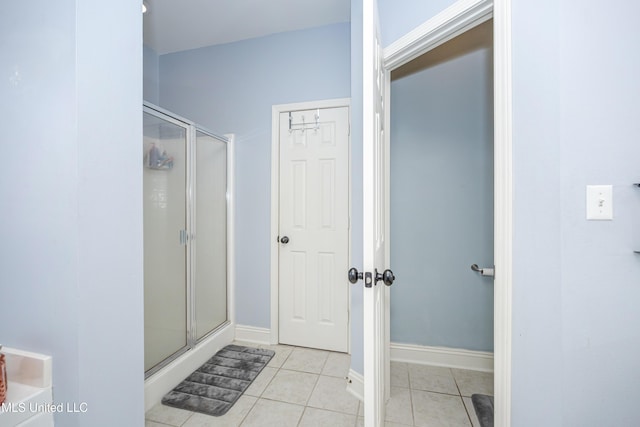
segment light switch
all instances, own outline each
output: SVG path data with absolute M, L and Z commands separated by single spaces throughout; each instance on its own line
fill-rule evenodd
M 586 216 L 587 220 L 613 220 L 612 195 L 612 185 L 588 185 L 586 188 Z

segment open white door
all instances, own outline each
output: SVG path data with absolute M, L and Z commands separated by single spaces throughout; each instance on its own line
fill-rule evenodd
M 385 200 L 386 184 L 385 179 L 386 153 L 384 141 L 384 106 L 383 101 L 385 78 L 382 62 L 382 53 L 376 0 L 363 0 L 363 228 L 363 246 L 364 290 L 363 301 L 364 323 L 364 405 L 365 427 L 383 426 L 386 396 L 385 389 L 386 368 L 388 364 L 385 358 L 385 339 L 387 331 L 385 324 L 385 297 L 387 293 L 385 284 L 390 285 L 394 278 L 392 272 L 386 269 L 385 260 L 387 240 L 385 233 Z

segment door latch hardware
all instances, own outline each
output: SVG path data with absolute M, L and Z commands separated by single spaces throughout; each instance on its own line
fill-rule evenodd
M 370 272 L 366 272 L 365 275 L 365 286 L 366 288 L 370 288 L 372 287 L 373 277 L 372 273 Z
M 374 278 L 374 274 L 370 272 L 363 273 L 358 271 L 356 268 L 351 268 L 348 272 L 348 278 L 351 283 L 354 284 L 359 280 L 361 280 L 364 278 L 365 283 L 365 287 L 370 288 L 374 285 L 379 281 L 383 281 L 387 286 L 391 286 L 395 279 L 395 277 L 392 271 L 388 269 L 382 273 L 378 273 L 377 268 L 375 271 L 375 281 Z

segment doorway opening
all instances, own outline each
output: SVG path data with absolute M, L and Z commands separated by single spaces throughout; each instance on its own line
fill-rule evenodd
M 493 394 L 493 277 L 480 275 L 469 267 L 474 264 L 493 269 L 494 243 L 493 188 L 494 184 L 493 121 L 493 20 L 488 20 L 392 71 L 390 90 L 390 266 L 399 279 L 391 289 L 390 344 L 391 360 L 391 402 L 395 392 L 412 394 L 414 422 L 437 422 L 421 418 L 429 416 L 419 407 L 438 397 L 463 422 L 474 417 L 471 394 Z

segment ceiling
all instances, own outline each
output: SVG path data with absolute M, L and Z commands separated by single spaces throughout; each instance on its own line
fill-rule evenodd
M 311 28 L 330 24 L 350 21 L 350 0 L 144 0 L 149 9 L 144 15 L 144 43 L 160 54 L 192 49 L 211 45 L 227 43 L 282 32 Z

